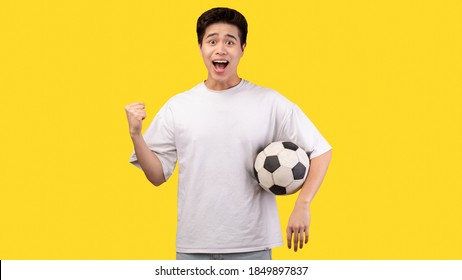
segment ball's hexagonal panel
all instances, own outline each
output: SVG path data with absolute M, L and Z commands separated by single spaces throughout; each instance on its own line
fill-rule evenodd
M 309 167 L 310 162 L 309 158 L 307 154 L 304 150 L 300 148 L 296 152 L 298 156 L 299 161 L 307 167 Z
M 264 152 L 260 152 L 257 156 L 254 165 L 254 167 L 257 172 L 261 170 L 263 167 L 265 161 L 266 155 L 265 156 Z
M 282 142 L 274 142 L 270 144 L 263 150 L 264 152 L 267 156 L 276 155 L 281 151 L 285 148 L 284 147 L 282 144 Z
M 274 194 L 277 195 L 285 195 L 286 193 L 286 188 L 279 186 L 275 185 L 268 189 Z
M 277 156 L 275 155 L 273 156 L 267 156 L 264 162 L 264 169 L 272 173 L 273 172 L 280 167 L 280 164 Z
M 291 168 L 293 168 L 299 161 L 297 153 L 295 151 L 287 149 L 283 149 L 278 155 L 278 158 L 281 165 L 284 166 Z
M 268 189 L 272 186 L 274 185 L 273 178 L 271 173 L 265 169 L 261 169 L 258 173 L 258 179 L 260 186 L 261 186 Z
M 274 184 L 284 187 L 288 186 L 294 179 L 293 177 L 293 173 L 292 169 L 284 166 L 280 166 L 272 175 L 273 175 L 273 178 Z
M 290 185 L 286 187 L 286 192 L 287 194 L 291 194 L 295 193 L 300 190 L 304 182 L 304 180 L 294 180 Z
M 293 177 L 295 180 L 299 180 L 304 179 L 306 172 L 307 168 L 301 163 L 299 161 L 296 166 L 292 168 L 293 176 Z

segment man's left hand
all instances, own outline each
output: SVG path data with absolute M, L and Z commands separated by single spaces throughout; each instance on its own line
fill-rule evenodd
M 304 245 L 308 243 L 309 236 L 310 216 L 310 207 L 305 205 L 296 205 L 289 219 L 289 220 L 286 232 L 287 234 L 287 245 L 290 250 L 292 245 L 292 241 L 293 239 L 294 251 L 297 252 L 298 248 L 302 249 Z

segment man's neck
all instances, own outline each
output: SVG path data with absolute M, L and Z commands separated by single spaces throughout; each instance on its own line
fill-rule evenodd
M 241 77 L 240 79 L 237 75 L 235 78 L 227 80 L 228 81 L 219 81 L 208 78 L 205 82 L 205 86 L 206 85 L 208 89 L 220 91 L 220 90 L 224 90 L 229 89 L 236 86 L 241 82 Z

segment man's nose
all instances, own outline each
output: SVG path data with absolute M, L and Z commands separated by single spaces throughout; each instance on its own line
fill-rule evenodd
M 223 44 L 219 44 L 217 45 L 216 54 L 219 55 L 226 55 L 227 53 L 224 45 Z

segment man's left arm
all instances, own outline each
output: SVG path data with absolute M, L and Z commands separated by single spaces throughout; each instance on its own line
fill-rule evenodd
M 289 249 L 291 249 L 292 239 L 295 253 L 299 248 L 302 249 L 304 244 L 308 242 L 309 237 L 310 215 L 310 205 L 315 195 L 320 187 L 328 168 L 332 155 L 332 150 L 331 150 L 311 160 L 308 175 L 301 189 L 298 197 L 296 201 L 294 209 L 290 217 L 286 231 L 287 235 L 287 244 Z

